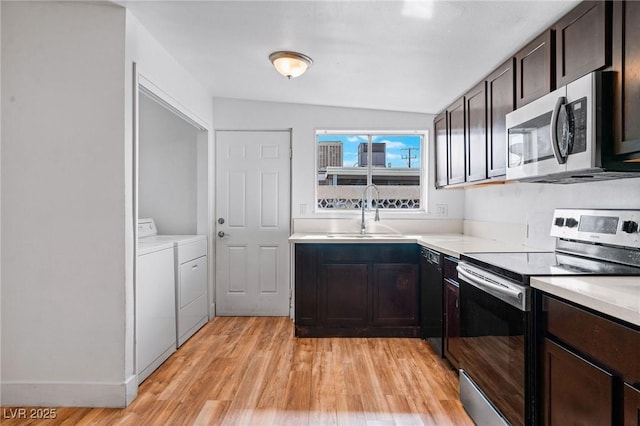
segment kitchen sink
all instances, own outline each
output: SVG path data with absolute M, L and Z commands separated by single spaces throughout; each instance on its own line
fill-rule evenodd
M 327 238 L 344 238 L 367 239 L 399 239 L 408 238 L 405 236 L 400 234 L 378 233 L 367 233 L 363 234 L 357 233 L 336 233 L 334 234 L 326 234 Z

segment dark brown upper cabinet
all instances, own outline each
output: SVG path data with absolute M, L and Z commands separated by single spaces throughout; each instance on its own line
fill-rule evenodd
M 615 86 L 615 116 L 614 155 L 623 160 L 631 160 L 640 158 L 640 111 L 640 2 L 631 1 L 621 2 L 615 1 L 613 5 L 613 70 L 617 72 L 616 76 L 617 80 Z
M 475 182 L 487 179 L 487 115 L 486 92 L 486 82 L 483 81 L 471 90 L 464 96 L 465 102 L 465 111 L 466 115 L 465 119 L 466 163 L 466 182 Z
M 610 24 L 611 20 L 611 3 L 603 1 L 584 1 L 566 15 L 555 25 L 556 55 L 556 86 L 563 86 L 588 73 L 609 66 L 611 62 Z
M 448 184 L 450 185 L 465 182 L 466 171 L 465 162 L 466 164 L 465 145 L 465 101 L 463 96 L 447 109 L 448 123 Z
M 492 178 L 506 175 L 506 115 L 515 109 L 515 59 L 511 58 L 499 67 L 491 74 L 486 78 L 487 104 L 487 177 Z
M 521 107 L 555 89 L 554 56 L 554 42 L 553 31 L 551 28 L 540 35 L 521 50 L 515 55 L 517 72 L 516 82 L 517 108 Z
M 434 120 L 435 148 L 435 169 L 436 173 L 435 180 L 435 187 L 440 188 L 446 186 L 448 183 L 448 163 L 447 152 L 448 148 L 447 123 L 447 116 L 446 111 L 439 114 Z

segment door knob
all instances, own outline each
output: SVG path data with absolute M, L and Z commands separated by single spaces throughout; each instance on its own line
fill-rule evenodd
M 222 238 L 226 236 L 229 236 L 229 234 L 227 234 L 223 231 L 220 231 L 217 233 L 218 237 Z

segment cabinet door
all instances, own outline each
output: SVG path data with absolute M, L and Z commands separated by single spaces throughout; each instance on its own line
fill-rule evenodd
M 306 326 L 311 325 L 317 325 L 318 319 L 317 253 L 316 245 L 307 244 L 296 244 L 295 249 L 295 319 L 296 325 Z
M 320 287 L 322 292 L 320 300 L 320 320 L 323 326 L 338 327 L 363 326 L 367 325 L 368 289 L 368 264 L 321 264 L 320 269 Z
M 613 5 L 613 68 L 617 73 L 615 108 L 615 143 L 614 154 L 620 156 L 621 159 L 630 159 L 640 157 L 640 107 L 640 51 L 640 2 L 631 1 L 621 2 L 615 1 Z
M 375 326 L 404 326 L 419 325 L 419 301 L 418 274 L 418 265 L 412 264 L 373 264 L 372 294 L 372 321 Z
M 435 169 L 436 173 L 435 180 L 435 184 L 436 188 L 445 187 L 448 183 L 448 158 L 447 151 L 448 147 L 447 126 L 447 114 L 445 112 L 438 115 L 434 120 L 435 148 Z
M 488 138 L 487 145 L 487 176 L 490 178 L 506 175 L 506 115 L 515 109 L 515 59 L 512 58 L 487 77 L 487 116 L 488 130 L 487 134 Z
M 624 388 L 624 426 L 636 426 L 640 425 L 640 390 L 637 389 L 625 383 Z
M 459 298 L 459 288 L 457 284 L 446 278 L 444 282 L 445 299 L 444 303 L 445 311 L 445 355 L 454 367 L 458 368 L 458 349 L 460 333 L 460 321 Z
M 465 163 L 466 159 L 465 152 L 465 107 L 464 98 L 461 98 L 447 109 L 448 120 L 448 166 L 449 170 L 448 177 L 448 184 L 464 183 L 465 179 Z
M 609 28 L 611 3 L 603 1 L 584 1 L 555 24 L 556 56 L 556 86 L 563 86 L 586 74 L 610 65 L 611 56 Z
M 611 375 L 570 352 L 546 338 L 543 345 L 544 363 L 543 392 L 543 404 L 545 424 L 561 426 L 573 424 L 596 425 L 607 425 L 612 424 L 612 403 L 613 379 Z
M 516 54 L 516 60 L 517 106 L 518 108 L 552 91 L 555 87 L 553 67 L 552 30 L 547 30 L 530 43 Z
M 465 123 L 466 137 L 466 181 L 471 182 L 485 180 L 487 177 L 487 165 L 486 161 L 487 145 L 487 117 L 486 94 L 486 83 L 483 81 L 464 96 L 466 117 Z

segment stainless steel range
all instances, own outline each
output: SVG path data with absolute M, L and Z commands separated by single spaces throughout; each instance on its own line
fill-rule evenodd
M 640 210 L 600 210 L 558 209 L 554 213 L 550 236 L 556 237 L 556 250 L 551 252 L 495 253 L 462 254 L 459 265 L 461 333 L 456 345 L 459 349 L 460 377 L 460 396 L 465 408 L 477 424 L 537 425 L 535 393 L 535 344 L 529 282 L 531 277 L 565 275 L 640 276 Z

